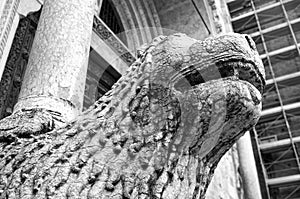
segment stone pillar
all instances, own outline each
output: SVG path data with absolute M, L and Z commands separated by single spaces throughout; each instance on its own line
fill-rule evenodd
M 250 133 L 248 131 L 244 136 L 239 139 L 237 143 L 238 150 L 239 160 L 241 171 L 241 175 L 242 177 L 245 196 L 245 199 L 262 199 L 261 194 L 258 176 L 254 157 L 253 150 L 251 143 Z
M 19 17 L 17 14 L 17 9 L 19 5 L 20 1 L 21 0 L 1 0 L 0 5 L 0 78 L 1 80 L 2 75 L 10 48 L 11 44 L 13 40 L 13 36 L 17 27 L 19 19 Z
M 92 27 L 95 5 L 95 0 L 45 0 L 29 59 L 27 68 L 22 85 L 18 102 L 14 108 L 14 112 L 23 109 L 30 109 L 41 108 L 47 110 L 51 113 L 54 113 L 56 119 L 59 114 L 59 120 L 64 122 L 72 120 L 82 109 L 89 51 L 92 31 Z

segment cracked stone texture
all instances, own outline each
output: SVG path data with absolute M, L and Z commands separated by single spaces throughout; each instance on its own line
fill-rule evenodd
M 222 35 L 201 41 L 190 38 L 183 34 L 177 34 L 167 37 L 161 36 L 140 50 L 138 58 L 108 93 L 103 96 L 91 107 L 74 121 L 63 128 L 48 132 L 36 132 L 31 136 L 16 136 L 12 140 L 2 129 L 0 143 L 0 198 L 109 198 L 190 199 L 198 198 L 203 199 L 215 169 L 222 156 L 230 149 L 237 139 L 256 124 L 261 112 L 261 96 L 265 83 L 265 76 L 263 66 L 253 42 L 249 36 L 236 34 Z
M 30 55 L 28 65 L 20 93 L 18 102 L 15 108 L 15 112 L 24 108 L 43 108 L 62 113 L 64 118 L 69 121 L 82 110 L 83 97 L 86 75 L 88 57 L 90 46 L 94 8 L 94 0 L 62 0 L 50 1 L 45 1 L 39 22 L 35 38 Z M 46 98 L 53 98 L 52 103 L 42 102 Z

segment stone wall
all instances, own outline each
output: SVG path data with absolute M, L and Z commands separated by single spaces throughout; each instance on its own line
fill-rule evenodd
M 210 34 L 206 28 L 204 23 L 198 13 L 196 9 L 193 5 L 192 1 L 171 0 L 165 1 L 158 0 L 154 0 L 155 5 L 158 13 L 163 31 L 164 34 L 167 35 L 177 32 L 181 32 L 186 34 L 194 38 L 199 39 L 203 39 L 205 38 Z M 210 24 L 207 11 L 203 1 L 195 1 L 196 4 L 206 24 L 210 27 Z
M 170 0 L 166 1 L 154 0 L 154 3 L 157 9 L 161 25 L 165 34 L 171 34 L 175 32 L 182 32 L 187 34 L 192 37 L 199 39 L 202 39 L 208 36 L 209 34 L 196 10 L 190 1 Z M 224 156 L 216 170 L 216 172 L 208 191 L 207 199 L 223 198 L 226 199 L 236 199 L 241 198 L 242 191 L 238 173 L 237 174 L 238 158 L 235 149 L 229 152 L 226 156 Z M 101 89 L 101 84 L 99 87 L 99 81 L 105 70 L 94 63 L 90 62 L 87 75 L 85 94 L 85 102 L 84 107 L 86 108 L 94 102 L 100 96 L 98 90 Z M 209 24 L 209 22 L 206 9 L 202 1 L 197 1 L 198 7 L 206 23 Z M 117 74 L 112 81 L 108 83 L 104 90 L 110 86 L 119 78 Z M 102 66 L 108 66 L 106 62 Z

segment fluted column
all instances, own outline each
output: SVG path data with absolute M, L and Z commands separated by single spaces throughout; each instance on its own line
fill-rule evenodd
M 14 108 L 14 112 L 23 109 L 43 108 L 54 114 L 56 119 L 64 121 L 70 121 L 79 113 L 82 108 L 87 68 L 88 57 L 89 53 L 92 29 L 92 25 L 95 6 L 95 0 L 45 0 L 29 59 L 27 68 L 22 85 L 18 102 Z

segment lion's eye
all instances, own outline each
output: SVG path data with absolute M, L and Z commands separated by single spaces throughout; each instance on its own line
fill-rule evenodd
M 205 81 L 201 74 L 194 66 L 190 66 L 191 72 L 186 74 L 182 74 L 182 78 L 176 82 L 177 83 L 173 86 L 178 90 L 185 90 L 193 86 L 201 84 L 205 82 Z
M 216 64 L 218 67 L 219 72 L 222 78 L 231 77 L 229 76 L 234 76 L 234 69 L 233 65 L 226 62 L 222 62 L 224 63 L 218 63 Z

